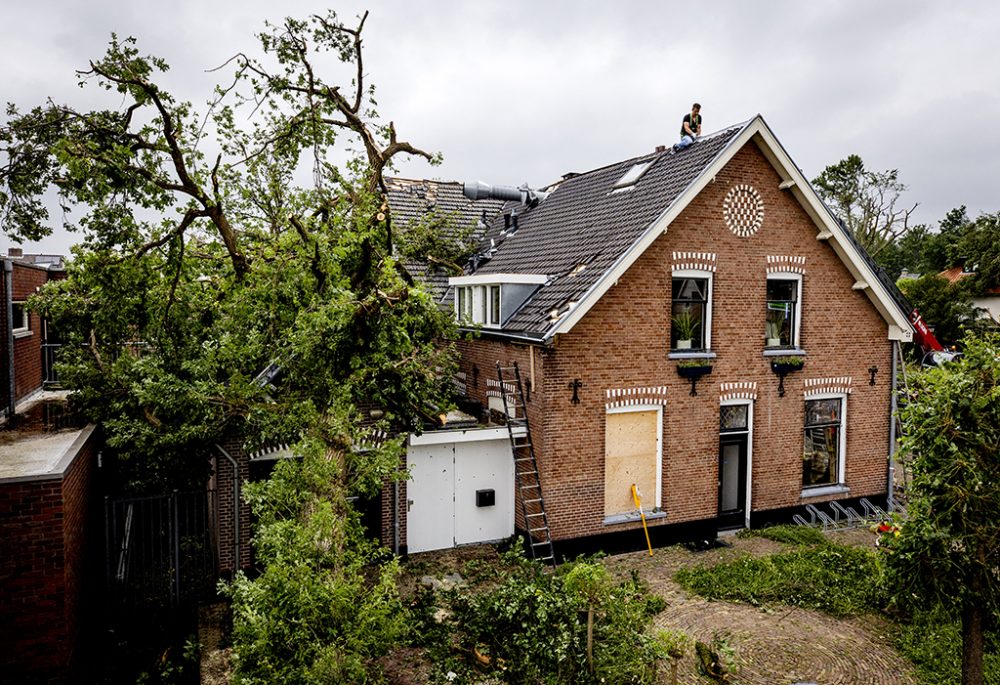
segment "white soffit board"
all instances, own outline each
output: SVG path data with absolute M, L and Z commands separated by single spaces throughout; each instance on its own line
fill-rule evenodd
M 549 277 L 547 275 L 529 274 L 487 273 L 464 276 L 449 277 L 449 286 L 485 285 L 492 284 L 543 284 L 547 282 Z

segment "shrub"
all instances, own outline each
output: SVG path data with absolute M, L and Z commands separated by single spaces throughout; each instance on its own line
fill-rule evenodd
M 820 530 L 811 527 L 795 525 L 777 525 L 747 532 L 749 536 L 759 537 L 782 543 L 797 545 L 820 545 L 829 543 L 826 537 Z
M 666 657 L 665 650 L 647 632 L 654 611 L 663 605 L 651 601 L 648 589 L 634 579 L 615 584 L 600 564 L 584 561 L 564 565 L 557 574 L 548 572 L 540 564 L 523 560 L 499 587 L 477 595 L 463 594 L 456 599 L 454 610 L 459 642 L 466 648 L 488 653 L 491 671 L 508 683 L 545 683 L 551 685 L 590 683 L 620 684 L 653 682 L 658 661 Z M 594 607 L 593 642 L 593 675 L 589 672 L 587 661 L 587 607 Z
M 874 551 L 829 543 L 821 546 L 805 547 L 764 557 L 743 556 L 733 561 L 710 568 L 681 569 L 674 577 L 682 586 L 707 598 L 746 602 L 755 605 L 781 603 L 821 610 L 836 616 L 854 615 L 879 609 L 885 604 L 885 592 L 880 561 Z

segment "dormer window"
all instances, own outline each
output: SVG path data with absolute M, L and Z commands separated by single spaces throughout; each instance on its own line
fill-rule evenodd
M 454 291 L 454 304 L 456 319 L 460 325 L 476 325 L 488 328 L 500 328 L 548 278 L 544 275 L 522 274 L 478 274 L 470 276 L 455 277 L 448 280 Z
M 652 165 L 653 159 L 646 162 L 635 164 L 614 184 L 613 189 L 616 191 L 634 186 L 637 182 Z

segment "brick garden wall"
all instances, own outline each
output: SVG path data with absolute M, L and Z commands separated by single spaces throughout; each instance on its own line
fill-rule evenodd
M 668 515 L 651 526 L 710 519 L 717 514 L 720 383 L 755 382 L 757 386 L 753 428 L 751 508 L 758 512 L 835 498 L 801 498 L 805 380 L 849 375 L 854 383 L 847 404 L 846 483 L 851 492 L 838 497 L 876 496 L 886 491 L 891 353 L 886 324 L 863 292 L 852 290 L 854 280 L 827 243 L 816 239 L 816 227 L 789 192 L 777 189 L 781 180 L 753 143 L 747 144 L 576 326 L 543 354 L 536 353 L 536 369 L 545 367 L 530 415 L 554 539 L 564 539 L 612 533 L 638 527 L 638 523 L 604 525 L 605 390 L 666 385 L 663 433 L 663 507 Z M 689 397 L 690 384 L 676 375 L 676 361 L 668 359 L 670 336 L 671 263 L 674 250 L 717 253 L 712 310 L 712 349 L 717 353 L 713 373 L 698 382 L 698 397 Z M 801 346 L 807 353 L 804 369 L 785 378 L 786 396 L 778 397 L 778 378 L 763 355 L 767 256 L 805 257 L 802 298 Z M 746 239 L 732 234 L 723 221 L 723 199 L 731 187 L 742 182 L 754 186 L 762 197 L 766 212 L 761 230 Z M 492 372 L 494 360 L 512 357 L 526 365 L 524 347 L 481 340 L 463 343 L 463 369 L 469 374 L 472 363 Z M 572 405 L 567 385 L 575 378 L 583 380 L 579 405 Z M 868 385 L 868 367 L 878 366 L 875 386 Z
M 93 607 L 91 601 L 101 585 L 97 565 L 101 551 L 99 505 L 91 495 L 91 485 L 96 465 L 96 441 L 92 429 L 87 429 L 71 450 L 74 456 L 60 478 L 0 482 L 0 683 L 50 683 L 81 682 L 86 656 L 82 646 L 90 635 L 88 629 Z

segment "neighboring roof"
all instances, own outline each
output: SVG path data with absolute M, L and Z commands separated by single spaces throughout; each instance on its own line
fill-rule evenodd
M 817 195 L 759 115 L 749 121 L 706 136 L 682 152 L 664 151 L 627 160 L 562 180 L 536 208 L 521 207 L 517 232 L 504 231 L 503 221 L 494 219 L 485 236 L 483 258 L 473 273 L 482 274 L 526 273 L 547 275 L 550 279 L 496 334 L 545 340 L 570 330 L 731 159 L 747 142 L 755 143 L 814 222 L 820 240 L 827 240 L 856 280 L 855 288 L 864 290 L 888 324 L 890 339 L 911 340 L 912 330 L 904 304 L 895 297 L 895 288 Z M 637 164 L 653 162 L 635 184 L 628 189 L 614 190 L 615 183 Z
M 485 229 L 485 223 L 500 212 L 504 202 L 499 200 L 485 200 L 471 201 L 464 196 L 462 184 L 455 182 L 393 178 L 385 178 L 393 224 L 397 227 L 402 227 L 434 217 L 449 220 L 443 235 L 446 239 L 455 239 L 466 227 L 475 226 L 473 237 L 478 240 Z M 444 267 L 421 261 L 405 260 L 403 265 L 415 279 L 426 284 L 438 301 L 448 288 L 448 278 L 457 274 Z
M 944 278 L 953 284 L 967 277 L 974 276 L 974 273 L 965 271 L 962 266 L 955 266 L 940 272 L 938 276 Z M 981 294 L 981 296 L 996 296 L 1000 295 L 1000 287 L 986 288 Z

